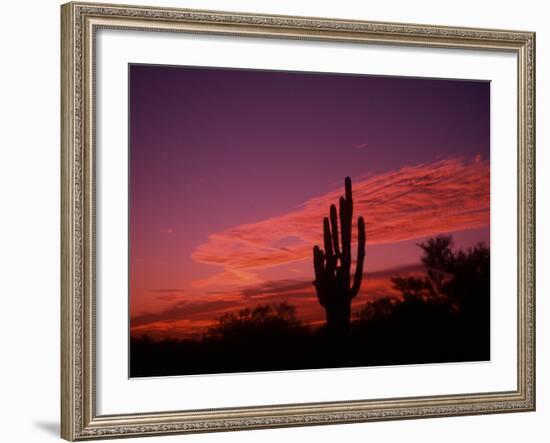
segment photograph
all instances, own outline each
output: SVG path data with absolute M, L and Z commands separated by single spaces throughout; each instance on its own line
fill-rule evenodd
M 550 29 L 547 3 L 527 0 L 512 6 L 495 0 L 458 3 L 446 8 L 436 0 L 378 2 L 285 0 L 134 0 L 129 4 L 96 0 L 32 0 L 3 2 L 2 42 L 0 154 L 2 292 L 0 401 L 5 443 L 113 442 L 160 443 L 394 443 L 541 443 L 549 441 L 550 381 L 550 349 L 550 296 L 545 270 L 550 257 L 550 201 L 544 190 L 550 188 L 550 147 L 550 85 Z
M 491 361 L 491 82 L 486 80 L 368 75 L 355 73 L 309 72 L 129 63 L 128 68 L 128 202 L 129 374 L 130 378 L 343 368 Z
M 59 135 L 60 158 L 55 169 L 37 161 L 40 169 L 57 171 L 59 258 L 59 278 L 59 316 L 34 306 L 36 314 L 58 324 L 59 353 L 46 346 L 30 347 L 58 357 L 60 386 L 47 382 L 60 395 L 59 434 L 67 441 L 257 430 L 268 440 L 276 428 L 325 426 L 326 433 L 340 425 L 379 422 L 367 431 L 392 442 L 417 418 L 444 418 L 443 433 L 464 441 L 494 430 L 520 441 L 532 418 L 527 415 L 511 428 L 509 419 L 467 417 L 537 410 L 536 293 L 536 109 L 536 41 L 541 19 L 524 21 L 494 4 L 453 10 L 446 18 L 434 5 L 413 5 L 417 13 L 379 3 L 388 15 L 354 4 L 353 8 L 285 5 L 279 1 L 269 5 L 222 9 L 208 1 L 197 10 L 191 4 L 135 5 L 70 2 L 60 6 L 56 36 L 58 89 L 42 88 L 58 103 L 60 114 L 50 125 Z M 49 181 L 43 180 L 22 203 L 32 209 L 30 236 L 37 228 L 35 203 L 55 207 L 35 195 Z M 48 132 L 17 130 L 17 140 L 36 134 L 41 154 Z M 30 368 L 47 361 L 32 353 Z M 435 433 L 419 428 L 419 440 Z M 39 118 L 51 118 L 51 106 Z

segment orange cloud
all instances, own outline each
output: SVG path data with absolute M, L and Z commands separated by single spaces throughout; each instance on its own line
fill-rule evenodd
M 216 324 L 216 319 L 228 312 L 234 312 L 245 307 L 251 307 L 268 303 L 278 303 L 286 301 L 295 306 L 297 317 L 305 324 L 315 327 L 324 324 L 325 313 L 318 301 L 311 280 L 294 280 L 288 279 L 269 281 L 242 288 L 234 292 L 219 293 L 211 294 L 207 301 L 193 302 L 178 301 L 155 313 L 144 313 L 131 318 L 131 330 L 132 336 L 137 337 L 146 334 L 153 338 L 177 337 L 182 338 L 188 338 L 202 333 Z M 386 270 L 366 273 L 360 293 L 354 303 L 356 309 L 360 309 L 365 301 L 383 297 L 400 297 L 399 292 L 394 289 L 390 278 L 397 276 L 419 276 L 424 274 L 424 269 L 420 263 Z
M 355 217 L 364 216 L 366 223 L 368 245 L 390 243 L 450 232 L 488 226 L 490 215 L 489 163 L 477 156 L 472 163 L 456 158 L 413 166 L 407 166 L 398 170 L 359 180 L 355 179 L 353 185 L 354 209 Z M 310 258 L 312 245 L 322 244 L 322 220 L 328 213 L 330 205 L 337 203 L 344 190 L 340 188 L 319 197 L 311 199 L 293 211 L 255 223 L 244 224 L 210 235 L 208 241 L 195 249 L 191 256 L 195 261 L 223 267 L 223 272 L 195 283 L 200 286 L 223 282 L 230 285 L 257 282 L 255 271 Z

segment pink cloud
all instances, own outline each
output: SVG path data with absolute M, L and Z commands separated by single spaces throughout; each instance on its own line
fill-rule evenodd
M 368 245 L 390 243 L 450 232 L 488 226 L 490 217 L 489 163 L 477 157 L 471 162 L 456 158 L 406 167 L 380 175 L 353 180 L 354 217 L 363 216 L 366 222 Z M 336 204 L 344 189 L 339 188 L 304 203 L 299 207 L 285 214 L 254 223 L 244 224 L 210 235 L 207 242 L 197 247 L 191 256 L 195 261 L 223 267 L 222 273 L 196 283 L 203 286 L 213 283 L 242 284 L 256 281 L 255 271 L 299 261 L 310 257 L 313 245 L 322 243 L 322 219 L 328 215 L 330 204 Z

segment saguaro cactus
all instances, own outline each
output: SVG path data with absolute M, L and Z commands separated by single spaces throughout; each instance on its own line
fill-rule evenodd
M 358 217 L 358 246 L 356 267 L 352 285 L 351 281 L 351 236 L 353 209 L 351 178 L 345 177 L 345 197 L 341 197 L 339 203 L 339 214 L 341 234 L 341 248 L 338 232 L 338 216 L 336 206 L 331 204 L 330 211 L 330 219 L 326 216 L 323 221 L 324 243 L 324 251 L 316 245 L 313 249 L 313 257 L 315 276 L 314 286 L 320 303 L 326 311 L 326 317 L 327 329 L 333 332 L 344 332 L 349 329 L 352 299 L 358 294 L 362 280 L 366 238 L 364 221 L 363 217 Z

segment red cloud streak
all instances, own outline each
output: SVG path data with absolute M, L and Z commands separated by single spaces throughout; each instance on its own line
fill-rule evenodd
M 489 163 L 478 158 L 471 162 L 455 158 L 414 166 L 407 166 L 395 171 L 360 180 L 355 179 L 353 185 L 354 211 L 355 217 L 362 215 L 366 221 L 368 245 L 390 243 L 448 232 L 484 227 L 489 225 L 490 213 L 490 186 Z M 310 200 L 291 212 L 254 223 L 243 224 L 209 236 L 208 242 L 197 247 L 191 256 L 195 261 L 224 267 L 224 272 L 197 283 L 201 285 L 217 282 L 221 279 L 226 283 L 252 281 L 255 270 L 281 265 L 307 258 L 311 255 L 311 246 L 322 243 L 322 220 L 328 213 L 330 205 L 338 202 L 343 190 L 337 189 L 324 195 Z M 290 241 L 291 244 L 282 248 L 276 244 Z

